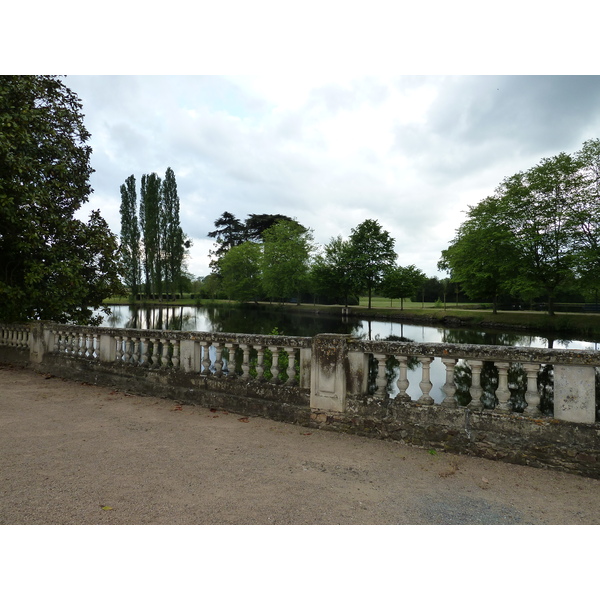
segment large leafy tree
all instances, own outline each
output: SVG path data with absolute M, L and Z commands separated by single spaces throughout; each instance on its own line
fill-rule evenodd
M 581 189 L 580 163 L 570 155 L 562 153 L 552 158 L 543 159 L 539 164 L 525 172 L 518 173 L 504 180 L 497 192 L 499 206 L 505 223 L 514 237 L 520 267 L 513 280 L 512 290 L 518 293 L 527 292 L 534 288 L 541 290 L 547 298 L 549 315 L 554 315 L 554 299 L 557 292 L 572 285 L 575 262 L 574 248 L 577 228 L 578 199 Z
M 105 297 L 121 290 L 116 239 L 98 212 L 92 212 L 87 224 L 74 217 L 75 213 L 88 199 L 91 189 L 88 179 L 93 171 L 90 165 L 91 148 L 87 143 L 90 136 L 83 123 L 82 105 L 78 98 L 59 78 L 50 76 L 0 76 L 0 319 L 7 321 L 43 319 L 82 324 L 98 323 L 102 318 L 92 315 Z
M 381 227 L 377 220 L 368 219 L 351 230 L 350 241 L 351 247 L 349 268 L 356 281 L 357 288 L 368 293 L 368 308 L 371 309 L 372 292 L 380 284 L 387 269 L 393 266 L 397 256 L 394 248 L 395 242 L 391 235 Z
M 313 247 L 312 243 L 313 239 L 311 231 L 294 221 L 281 220 L 264 232 L 262 279 L 264 291 L 268 297 L 283 300 L 295 296 L 299 298 L 300 293 L 308 287 L 309 260 Z
M 120 249 L 124 270 L 124 279 L 125 283 L 129 288 L 133 299 L 138 294 L 141 281 L 141 257 L 140 234 L 137 212 L 137 204 L 136 183 L 134 175 L 130 175 L 120 189 L 121 193 L 121 204 L 120 208 L 121 220 L 121 231 L 120 236 L 121 242 Z
M 507 223 L 498 198 L 491 196 L 469 209 L 467 219 L 459 228 L 448 249 L 444 250 L 437 267 L 450 273 L 452 281 L 460 285 L 462 290 L 471 298 L 492 300 L 493 312 L 497 312 L 498 301 L 500 294 L 509 292 L 519 267 L 519 256 L 517 252 L 516 240 Z
M 261 280 L 261 271 L 262 249 L 261 245 L 254 242 L 245 242 L 232 248 L 220 261 L 222 282 L 221 287 L 225 294 L 231 299 L 243 302 L 254 300 L 260 297 L 262 289 Z
M 396 265 L 386 270 L 380 289 L 382 293 L 391 300 L 398 298 L 401 300 L 401 310 L 403 310 L 403 302 L 405 297 L 411 297 L 416 294 L 419 288 L 423 285 L 427 278 L 425 274 L 419 269 L 415 265 L 403 266 Z
M 344 240 L 341 235 L 331 239 L 329 243 L 324 247 L 323 252 L 316 257 L 311 268 L 311 285 L 316 295 L 321 294 L 329 298 L 342 300 L 347 307 L 349 296 L 357 293 L 356 282 L 348 268 L 351 257 L 352 248 L 349 240 Z

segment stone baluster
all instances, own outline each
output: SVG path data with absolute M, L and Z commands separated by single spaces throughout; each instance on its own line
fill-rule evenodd
M 524 411 L 525 414 L 535 417 L 541 415 L 540 406 L 541 399 L 538 388 L 537 379 L 538 373 L 540 368 L 540 364 L 528 363 L 524 363 L 523 367 L 526 373 L 527 379 L 527 389 L 525 395 L 525 399 L 527 406 Z
M 257 374 L 256 377 L 257 381 L 264 381 L 264 346 L 259 346 L 256 348 L 257 352 L 257 359 L 256 370 Z
M 223 345 L 219 342 L 213 342 L 213 346 L 215 347 L 216 355 L 214 365 L 215 369 L 215 373 L 214 373 L 216 377 L 222 377 L 223 373 L 223 357 L 222 359 Z
M 179 369 L 180 363 L 180 340 L 172 340 L 173 353 L 171 358 L 172 366 L 174 369 Z
M 131 337 L 132 348 L 131 361 L 135 366 L 139 366 L 140 362 L 140 337 Z
M 250 348 L 248 344 L 240 344 L 240 349 L 241 347 L 243 353 L 242 364 L 242 372 L 241 379 L 246 380 L 250 377 L 249 373 L 250 369 Z
M 498 371 L 498 387 L 495 394 L 499 404 L 495 407 L 495 411 L 501 413 L 507 413 L 511 411 L 511 408 L 509 402 L 511 394 L 508 384 L 508 371 L 510 367 L 510 363 L 506 362 L 496 362 L 495 365 Z
M 407 392 L 409 385 L 409 381 L 407 376 L 408 370 L 408 357 L 404 356 L 394 356 L 399 363 L 399 375 L 397 385 L 399 392 L 395 399 L 402 401 L 411 401 L 411 397 Z
M 169 366 L 169 340 L 165 338 L 160 338 L 160 369 L 167 369 Z
M 483 365 L 483 361 L 473 360 L 469 360 L 468 363 L 471 368 L 472 380 L 470 389 L 471 401 L 468 406 L 472 410 L 483 410 L 483 404 L 481 401 L 481 397 L 483 393 L 483 389 L 481 386 L 481 373 Z
M 429 394 L 433 386 L 430 379 L 430 366 L 433 359 L 429 357 L 417 357 L 422 367 L 422 378 L 419 384 L 422 394 L 418 400 L 418 404 L 429 405 L 434 403 L 433 398 Z
M 227 361 L 226 368 L 227 375 L 234 378 L 236 369 L 235 356 L 236 350 L 238 347 L 238 343 L 226 343 L 225 346 L 228 350 L 229 357 Z
M 283 348 L 287 354 L 288 358 L 288 366 L 286 371 L 287 377 L 287 381 L 284 383 L 289 386 L 293 386 L 297 385 L 296 377 L 295 360 L 295 349 L 291 347 Z
M 445 376 L 446 374 L 445 382 L 441 389 L 445 395 L 441 405 L 448 407 L 457 407 L 458 403 L 455 397 L 456 391 L 456 386 L 454 380 L 454 372 L 457 360 L 452 358 L 440 358 L 445 367 Z
M 374 353 L 373 356 L 377 362 L 377 366 L 376 389 L 374 395 L 378 398 L 384 399 L 387 395 L 387 390 L 386 365 L 387 355 L 379 353 Z
M 160 368 L 159 347 L 159 338 L 149 338 L 152 345 L 151 368 L 156 369 Z
M 140 338 L 141 365 L 141 366 L 145 367 L 149 367 L 149 361 L 150 357 L 149 352 L 149 347 L 150 339 L 144 336 Z
M 272 355 L 272 362 L 271 366 L 270 371 L 272 375 L 271 383 L 278 384 L 280 383 L 279 376 L 280 371 L 279 364 L 279 353 L 280 349 L 276 346 L 269 346 L 269 350 L 271 351 Z
M 211 374 L 210 371 L 210 367 L 211 363 L 209 350 L 211 345 L 211 342 L 203 340 L 199 342 L 200 344 L 202 352 L 202 368 L 201 375 L 207 376 Z
M 131 336 L 123 336 L 123 359 L 126 364 L 130 364 L 132 359 L 131 344 Z
M 59 339 L 58 346 L 58 350 L 60 354 L 64 354 L 65 352 L 65 336 L 64 331 L 60 330 L 58 332 Z
M 54 343 L 53 344 L 53 352 L 55 353 L 59 353 L 60 351 L 60 332 L 57 330 L 52 330 L 52 335 Z

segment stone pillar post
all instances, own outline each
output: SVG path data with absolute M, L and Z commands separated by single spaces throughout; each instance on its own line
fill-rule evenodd
M 560 420 L 583 423 L 595 423 L 595 370 L 594 366 L 563 365 L 555 364 L 553 368 L 554 374 L 554 417 Z
M 29 338 L 30 361 L 37 364 L 41 364 L 43 361 L 45 351 L 44 328 L 42 322 L 35 322 L 30 325 Z
M 313 338 L 312 357 L 312 368 L 310 405 L 312 409 L 331 411 L 344 412 L 346 408 L 347 376 L 348 358 L 347 337 L 333 334 L 319 334 Z
M 114 336 L 110 334 L 100 334 L 100 347 L 99 356 L 101 362 L 115 362 L 117 357 L 116 348 L 116 341 Z

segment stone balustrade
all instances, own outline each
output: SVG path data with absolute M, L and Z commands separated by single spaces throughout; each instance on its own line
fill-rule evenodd
M 0 362 L 20 362 L 48 372 L 138 392 L 163 395 L 190 402 L 314 426 L 406 441 L 419 445 L 430 444 L 447 450 L 489 456 L 511 461 L 550 466 L 600 477 L 600 424 L 596 423 L 596 391 L 600 352 L 495 346 L 362 340 L 343 335 L 323 334 L 310 338 L 304 337 L 83 327 L 38 322 L 30 325 L 0 325 Z

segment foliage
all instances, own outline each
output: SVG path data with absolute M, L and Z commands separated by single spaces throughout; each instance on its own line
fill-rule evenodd
M 371 299 L 373 290 L 381 283 L 384 274 L 394 263 L 396 256 L 394 249 L 394 240 L 387 231 L 383 230 L 377 220 L 367 219 L 352 230 L 350 237 L 351 250 L 350 255 L 349 270 L 356 284 L 356 289 L 365 290 L 369 298 L 369 308 L 371 308 Z
M 155 172 L 149 175 L 143 174 L 141 181 L 140 223 L 143 240 L 144 256 L 145 290 L 147 296 L 153 293 L 162 294 L 162 279 L 163 269 L 161 257 L 160 204 L 160 194 L 161 180 Z
M 137 214 L 137 201 L 135 177 L 132 174 L 121 187 L 121 205 L 120 209 L 121 219 L 121 232 L 120 236 L 121 240 L 120 251 L 124 269 L 124 278 L 125 284 L 130 288 L 132 299 L 139 293 L 139 288 L 141 281 L 141 259 L 140 232 Z
M 448 248 L 442 252 L 442 257 L 438 264 L 438 269 L 450 272 L 453 281 L 459 283 L 464 292 L 471 298 L 489 298 L 493 304 L 493 313 L 497 312 L 498 296 L 509 289 L 511 279 L 517 270 L 519 257 L 517 253 L 513 234 L 504 220 L 496 197 L 488 197 L 478 205 L 469 209 L 467 219 L 459 228 L 454 239 Z
M 351 257 L 351 243 L 347 240 L 343 240 L 341 236 L 332 239 L 324 248 L 323 252 L 315 258 L 310 273 L 311 287 L 315 295 L 322 295 L 330 298 L 343 299 L 344 304 L 348 306 L 348 297 L 358 292 L 356 282 L 348 268 Z
M 184 233 L 180 224 L 180 203 L 174 171 L 169 166 L 163 180 L 155 173 L 143 175 L 141 181 L 139 215 L 139 234 L 143 251 L 140 261 L 143 266 L 146 295 L 155 294 L 162 294 L 164 284 L 166 293 L 170 294 L 178 290 L 183 291 L 183 275 L 185 267 L 184 262 L 186 251 L 191 245 L 191 241 Z M 135 179 L 132 174 L 121 188 L 121 236 L 122 244 L 121 248 L 126 264 L 129 264 L 128 248 L 131 235 L 130 231 L 133 227 L 132 205 L 135 206 Z M 131 276 L 126 281 L 130 286 Z
M 597 289 L 600 270 L 600 140 L 588 140 L 574 157 L 563 152 L 552 158 L 545 158 L 532 168 L 505 178 L 493 195 L 469 210 L 467 221 L 461 225 L 449 248 L 443 252 L 439 267 L 450 272 L 453 281 L 460 283 L 464 291 L 472 298 L 486 296 L 494 299 L 494 306 L 500 293 L 509 292 L 530 301 L 543 295 L 547 298 L 549 315 L 554 315 L 554 303 L 557 296 L 568 292 L 575 287 Z
M 425 274 L 413 264 L 406 267 L 398 266 L 392 266 L 385 271 L 382 283 L 380 287 L 382 293 L 390 299 L 401 298 L 401 311 L 404 307 L 403 304 L 404 298 L 413 296 L 422 285 L 427 278 Z
M 262 290 L 261 281 L 261 271 L 262 249 L 260 245 L 254 242 L 245 242 L 232 248 L 222 258 L 220 262 L 220 269 L 222 281 L 222 289 L 230 299 L 244 302 L 255 299 L 260 296 Z
M 281 220 L 264 232 L 264 245 L 263 252 L 262 279 L 263 287 L 267 297 L 278 299 L 288 299 L 298 295 L 308 286 L 309 259 L 313 249 L 311 232 L 295 221 Z
M 60 79 L 50 76 L 0 76 L 0 319 L 10 321 L 44 319 L 81 324 L 97 323 L 101 317 L 91 317 L 105 296 L 121 293 L 116 239 L 97 210 L 92 212 L 87 224 L 75 218 L 75 212 L 86 202 L 91 191 L 89 177 L 93 171 L 90 165 L 91 148 L 86 144 L 90 136 L 84 125 L 81 101 Z

